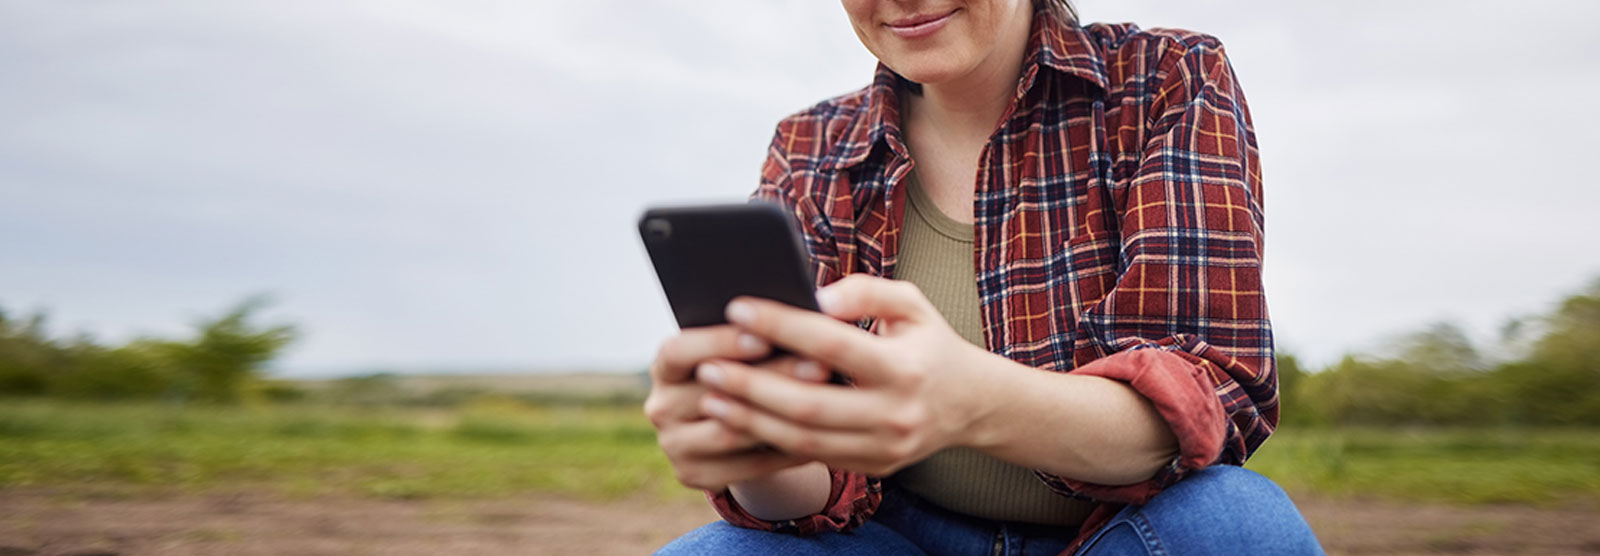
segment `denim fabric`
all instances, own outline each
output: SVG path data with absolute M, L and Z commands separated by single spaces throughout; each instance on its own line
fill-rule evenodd
M 920 556 L 926 553 L 897 533 L 881 524 L 871 521 L 848 533 L 828 533 L 804 537 L 737 527 L 722 521 L 716 521 L 693 531 L 671 542 L 656 552 L 656 556 L 756 555 L 777 556 L 841 555 L 846 556 Z
M 1236 466 L 1214 466 L 1190 476 L 1140 507 L 1129 506 L 1093 536 L 1077 553 L 1082 556 L 1224 554 L 1318 555 L 1323 553 L 1312 531 L 1283 491 L 1263 476 Z M 757 554 L 781 556 L 837 554 L 943 556 L 1055 556 L 1072 543 L 1076 532 L 1048 526 L 990 521 L 943 510 L 891 485 L 885 492 L 883 503 L 870 521 L 854 531 L 802 537 L 736 527 L 720 521 L 704 526 L 668 544 L 655 554 L 662 556 L 725 554 Z
M 1077 553 L 1084 556 L 1121 555 L 1223 555 L 1246 554 L 1279 555 L 1322 555 L 1323 551 L 1310 528 L 1288 497 L 1275 483 L 1252 471 L 1232 466 L 1212 466 L 1172 486 L 1142 506 L 1129 506 L 1098 531 Z

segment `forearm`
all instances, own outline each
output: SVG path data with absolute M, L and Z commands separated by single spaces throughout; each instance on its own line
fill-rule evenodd
M 995 457 L 1052 474 L 1105 485 L 1133 484 L 1148 479 L 1177 454 L 1178 445 L 1171 428 L 1150 402 L 1125 383 L 1099 377 L 1039 371 L 996 355 L 979 359 L 987 377 L 977 395 L 984 403 L 963 443 Z
M 825 508 L 831 493 L 830 475 L 826 465 L 819 462 L 811 462 L 731 485 L 730 492 L 739 505 L 752 515 L 763 520 L 774 521 L 793 519 L 819 513 Z

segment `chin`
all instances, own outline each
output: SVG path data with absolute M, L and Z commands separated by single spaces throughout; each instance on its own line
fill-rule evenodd
M 887 64 L 892 70 L 909 80 L 921 84 L 941 83 L 952 79 L 966 73 L 972 69 L 969 64 L 960 63 L 956 56 L 934 52 L 930 52 L 907 57 Z

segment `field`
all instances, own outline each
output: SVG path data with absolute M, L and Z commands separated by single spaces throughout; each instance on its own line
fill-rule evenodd
M 277 553 L 640 553 L 713 518 L 697 494 L 677 486 L 655 446 L 653 432 L 635 407 L 602 404 L 532 403 L 509 397 L 482 397 L 458 407 L 444 409 L 294 405 L 215 408 L 138 404 L 116 405 L 0 400 L 0 554 L 63 554 L 86 550 L 125 554 Z M 1333 553 L 1600 553 L 1600 442 L 1591 430 L 1365 430 L 1287 430 L 1274 437 L 1250 465 L 1288 488 Z

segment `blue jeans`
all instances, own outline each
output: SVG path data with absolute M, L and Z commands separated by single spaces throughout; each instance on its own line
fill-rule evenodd
M 1076 554 L 1083 556 L 1193 554 L 1197 555 L 1248 554 L 1293 555 L 1324 553 L 1310 528 L 1282 490 L 1263 476 L 1236 466 L 1213 466 L 1188 477 L 1142 506 L 1129 506 L 1093 535 Z M 1048 526 L 990 521 L 944 510 L 887 484 L 882 505 L 869 521 L 852 532 L 801 537 L 740 528 L 718 521 L 691 532 L 661 548 L 657 556 L 724 554 L 803 555 L 839 554 L 843 555 L 990 556 L 1057 556 L 1072 542 L 1076 532 Z

